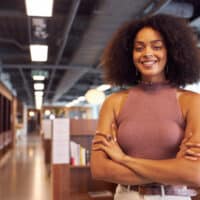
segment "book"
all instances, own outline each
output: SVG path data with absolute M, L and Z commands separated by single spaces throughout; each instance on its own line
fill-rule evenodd
M 97 198 L 100 197 L 98 198 L 103 197 L 112 197 L 113 195 L 111 191 L 107 190 L 102 190 L 104 191 L 89 191 L 88 193 L 90 197 L 95 198 Z

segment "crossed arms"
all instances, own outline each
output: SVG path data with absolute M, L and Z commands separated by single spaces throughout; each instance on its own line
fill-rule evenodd
M 98 132 L 94 139 L 92 148 L 91 167 L 92 174 L 94 178 L 116 183 L 137 185 L 155 182 L 166 184 L 182 184 L 196 187 L 200 186 L 200 161 L 199 157 L 200 147 L 200 99 L 199 95 L 195 95 L 191 98 L 192 102 L 187 110 L 186 121 L 187 119 L 187 126 L 185 132 L 185 138 L 180 147 L 180 150 L 175 159 L 161 160 L 154 160 L 135 158 L 127 155 L 122 151 L 115 138 L 117 130 L 112 125 L 115 120 L 116 112 L 116 108 L 113 106 L 119 104 L 119 98 L 116 98 L 115 94 L 107 99 L 102 107 L 100 114 L 98 126 L 97 128 Z

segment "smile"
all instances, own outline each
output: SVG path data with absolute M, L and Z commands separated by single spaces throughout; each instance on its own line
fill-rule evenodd
M 155 60 L 149 60 L 147 61 L 142 61 L 139 63 L 143 64 L 143 65 L 148 67 L 153 65 L 158 62 Z

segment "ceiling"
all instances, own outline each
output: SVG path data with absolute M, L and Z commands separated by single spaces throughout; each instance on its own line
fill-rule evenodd
M 124 22 L 128 20 L 141 17 L 150 14 L 155 14 L 161 12 L 175 14 L 188 19 L 191 24 L 195 27 L 196 32 L 200 35 L 200 0 L 138 0 L 63 0 L 54 0 L 53 16 L 49 18 L 41 17 L 27 17 L 25 9 L 25 0 L 1 0 L 0 7 L 0 60 L 1 80 L 16 94 L 19 99 L 30 107 L 34 107 L 35 105 L 33 84 L 34 82 L 31 76 L 32 70 L 43 70 L 48 72 L 48 77 L 44 80 L 45 86 L 43 101 L 44 105 L 63 105 L 80 96 L 84 95 L 89 88 L 102 84 L 102 75 L 99 66 L 100 57 L 105 46 L 116 29 Z M 29 47 L 30 43 L 37 43 L 48 44 L 49 48 L 48 57 L 48 61 L 44 63 L 35 62 L 31 62 Z

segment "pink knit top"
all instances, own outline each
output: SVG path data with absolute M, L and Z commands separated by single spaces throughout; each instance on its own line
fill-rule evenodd
M 117 137 L 118 141 L 124 152 L 131 156 L 143 158 L 154 159 L 166 159 L 175 157 L 179 150 L 179 146 L 184 136 L 185 123 L 176 97 L 176 88 L 171 86 L 167 83 L 163 83 L 148 85 L 141 83 L 130 90 L 127 98 L 121 110 L 117 119 L 118 129 L 118 133 Z

